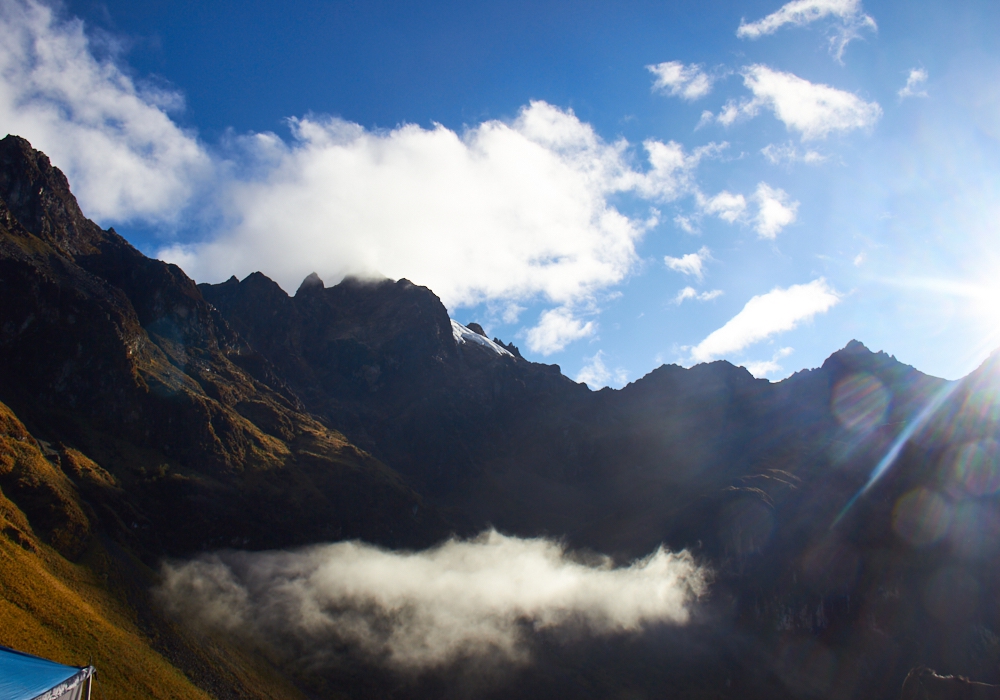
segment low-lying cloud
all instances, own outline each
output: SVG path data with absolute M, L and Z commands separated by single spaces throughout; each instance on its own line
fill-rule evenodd
M 438 667 L 463 659 L 490 656 L 517 663 L 530 659 L 529 631 L 564 626 L 581 627 L 594 634 L 633 632 L 658 623 L 683 624 L 690 620 L 692 605 L 706 590 L 706 576 L 687 552 L 676 554 L 660 549 L 626 567 L 614 567 L 606 557 L 584 563 L 557 543 L 546 539 L 520 539 L 489 531 L 472 540 L 452 540 L 422 552 L 393 552 L 355 541 L 316 546 L 292 552 L 223 552 L 204 555 L 190 562 L 164 564 L 157 596 L 170 613 L 206 628 L 239 634 L 266 648 L 307 663 L 321 664 L 347 649 L 398 670 L 420 670 Z

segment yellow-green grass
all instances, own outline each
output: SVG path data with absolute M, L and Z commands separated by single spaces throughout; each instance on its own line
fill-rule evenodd
M 302 699 L 301 693 L 259 655 L 227 639 L 201 637 L 167 621 L 151 609 L 150 589 L 156 575 L 130 554 L 92 528 L 71 478 L 45 457 L 34 440 L 8 408 L 0 402 L 0 474 L 13 492 L 7 495 L 0 490 L 0 644 L 74 666 L 93 665 L 99 670 L 94 697 L 101 700 L 148 698 L 207 699 L 213 696 Z M 65 451 L 62 465 L 74 478 L 113 479 L 81 453 Z M 51 522 L 42 535 L 14 498 L 32 499 L 32 511 Z M 187 668 L 196 678 L 188 678 L 179 667 Z M 76 561 L 70 561 L 62 555 L 69 550 Z

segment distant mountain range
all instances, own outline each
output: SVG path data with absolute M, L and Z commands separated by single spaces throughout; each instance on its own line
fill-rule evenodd
M 485 337 L 478 323 L 457 324 L 431 290 L 406 281 L 346 279 L 330 287 L 311 274 L 291 297 L 261 272 L 215 285 L 197 285 L 177 267 L 145 257 L 112 229 L 105 231 L 83 216 L 63 174 L 24 140 L 10 135 L 0 143 L 0 632 L 0 643 L 47 655 L 54 646 L 73 654 L 97 654 L 113 696 L 130 697 L 129 679 L 139 675 L 173 686 L 163 697 L 444 696 L 437 685 L 386 684 L 350 673 L 316 676 L 219 637 L 207 642 L 160 612 L 149 594 L 160 560 L 218 549 L 274 549 L 356 538 L 390 548 L 418 548 L 493 526 L 512 535 L 562 537 L 573 549 L 601 551 L 624 563 L 661 545 L 688 550 L 715 572 L 695 667 L 702 676 L 672 675 L 655 639 L 641 652 L 617 646 L 600 672 L 574 666 L 594 650 L 553 651 L 545 672 L 527 673 L 500 694 L 646 697 L 670 685 L 678 697 L 896 697 L 907 670 L 921 664 L 995 683 L 1000 681 L 1000 601 L 995 594 L 1000 564 L 1000 381 L 997 355 L 959 383 L 935 379 L 853 340 L 817 368 L 772 384 L 724 361 L 691 367 L 663 366 L 622 389 L 593 391 L 561 374 L 558 366 L 529 362 L 510 344 Z M 94 645 L 68 628 L 101 625 L 133 636 Z

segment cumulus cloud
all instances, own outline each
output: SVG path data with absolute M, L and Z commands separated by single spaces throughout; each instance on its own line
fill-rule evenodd
M 818 164 L 828 160 L 826 156 L 815 150 L 807 150 L 800 152 L 791 142 L 783 145 L 769 144 L 760 151 L 767 161 L 774 165 L 799 162 L 807 164 Z
M 797 214 L 799 202 L 792 200 L 786 192 L 780 189 L 771 187 L 765 183 L 760 182 L 753 197 L 758 206 L 758 212 L 755 218 L 755 228 L 759 238 L 774 240 L 781 229 L 795 221 Z
M 703 212 L 714 215 L 729 223 L 733 223 L 742 216 L 746 208 L 746 198 L 741 194 L 733 194 L 725 190 L 712 197 L 705 197 L 700 192 L 696 193 L 696 202 Z
M 67 174 L 86 213 L 100 220 L 171 219 L 190 199 L 200 181 L 211 171 L 212 162 L 195 137 L 179 128 L 167 112 L 184 104 L 179 94 L 159 89 L 139 86 L 110 60 L 95 59 L 81 20 L 62 20 L 51 7 L 33 0 L 5 0 L 0 3 L 0 31 L 5 39 L 0 44 L 0 120 L 6 132 L 21 135 L 49 156 Z
M 800 134 L 803 141 L 823 139 L 831 133 L 871 128 L 882 115 L 881 107 L 875 102 L 867 102 L 852 93 L 821 84 L 816 84 L 789 73 L 777 71 L 757 63 L 742 70 L 745 85 L 754 94 L 753 98 L 739 102 L 731 101 L 725 105 L 716 118 L 721 123 L 728 126 L 741 119 L 754 117 L 764 108 L 770 109 L 787 128 Z
M 698 362 L 707 362 L 741 350 L 773 335 L 794 329 L 799 323 L 812 319 L 815 315 L 826 312 L 840 301 L 840 296 L 822 277 L 807 284 L 794 285 L 785 289 L 776 288 L 766 294 L 755 296 L 749 300 L 741 311 L 724 325 L 710 334 L 700 343 L 691 349 L 691 360 Z
M 527 332 L 528 347 L 534 352 L 538 352 L 546 356 L 562 350 L 570 343 L 592 335 L 596 330 L 596 325 L 592 320 L 585 323 L 575 316 L 572 310 L 566 307 L 560 307 L 542 312 L 538 324 Z
M 927 97 L 928 93 L 923 88 L 928 78 L 928 72 L 921 68 L 914 68 L 909 71 L 907 81 L 904 87 L 899 90 L 897 94 L 901 100 L 910 97 Z
M 755 39 L 775 33 L 779 29 L 787 25 L 800 27 L 828 17 L 833 17 L 837 21 L 830 39 L 830 50 L 838 60 L 842 60 L 843 53 L 848 43 L 859 36 L 862 29 L 877 31 L 875 19 L 863 12 L 860 0 L 793 0 L 771 14 L 757 21 L 748 23 L 742 19 L 736 35 L 741 38 Z
M 745 363 L 743 366 L 756 378 L 764 378 L 782 371 L 783 367 L 779 364 L 779 360 L 792 354 L 794 348 L 788 347 L 777 350 L 770 360 Z
M 501 658 L 514 663 L 530 659 L 529 631 L 572 624 L 598 634 L 638 631 L 651 624 L 688 622 L 692 606 L 707 587 L 704 573 L 686 552 L 675 554 L 662 549 L 625 567 L 614 567 L 607 558 L 585 564 L 552 540 L 508 537 L 491 530 L 470 541 L 452 540 L 428 551 L 392 552 L 354 541 L 323 545 L 292 552 L 226 552 L 203 555 L 190 562 L 164 564 L 157 596 L 166 609 L 187 622 L 240 635 L 268 649 L 315 665 L 331 661 L 346 647 L 399 670 L 419 670 L 437 667 L 468 657 Z
M 705 262 L 711 259 L 710 251 L 707 247 L 703 246 L 698 252 L 684 255 L 679 258 L 668 256 L 664 256 L 664 262 L 669 269 L 688 275 L 694 276 L 700 280 L 704 275 L 704 266 Z
M 695 64 L 686 65 L 678 61 L 672 61 L 645 66 L 655 77 L 652 90 L 673 96 L 678 96 L 686 100 L 692 101 L 705 96 L 711 92 L 714 79 L 704 71 L 702 66 Z
M 599 389 L 606 386 L 613 385 L 619 387 L 623 386 L 627 381 L 627 371 L 623 368 L 617 368 L 612 371 L 604 364 L 604 351 L 598 351 L 593 357 L 589 358 L 576 377 L 576 381 L 585 383 L 592 389 Z
M 679 305 L 688 299 L 692 299 L 700 301 L 708 301 L 717 298 L 723 294 L 723 290 L 713 290 L 700 293 L 692 287 L 688 286 L 679 291 L 673 300 L 675 304 Z
M 231 182 L 225 191 L 228 228 L 210 240 L 162 249 L 159 257 L 178 264 L 198 280 L 212 281 L 261 269 L 289 290 L 313 269 L 326 279 L 379 273 L 394 278 L 404 277 L 433 289 L 450 308 L 500 301 L 507 303 L 539 298 L 557 304 L 528 335 L 530 349 L 549 354 L 593 332 L 594 325 L 575 320 L 567 308 L 591 302 L 597 292 L 623 280 L 637 261 L 636 244 L 657 217 L 642 220 L 626 217 L 608 201 L 615 194 L 628 192 L 654 202 L 670 202 L 693 191 L 693 172 L 702 159 L 718 153 L 726 144 L 711 144 L 690 152 L 674 142 L 645 141 L 648 168 L 637 170 L 626 141 L 606 142 L 572 113 L 542 102 L 532 102 L 512 122 L 487 121 L 459 134 L 440 125 L 427 129 L 409 124 L 390 131 L 371 131 L 340 119 L 292 119 L 293 140 L 289 145 L 273 135 L 259 134 L 244 138 L 240 144 L 253 159 L 255 178 Z

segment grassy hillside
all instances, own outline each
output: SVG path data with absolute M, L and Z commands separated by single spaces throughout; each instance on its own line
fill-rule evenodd
M 87 513 L 89 505 L 80 499 L 75 482 L 90 479 L 114 483 L 113 477 L 79 452 L 67 450 L 56 464 L 45 456 L 44 447 L 33 438 L 5 404 L 0 404 L 0 644 L 72 665 L 95 665 L 98 670 L 98 699 L 169 698 L 199 700 L 211 698 L 299 698 L 303 696 L 276 673 L 264 659 L 217 639 L 196 638 L 161 619 L 147 597 L 155 574 L 125 549 L 99 533 Z

